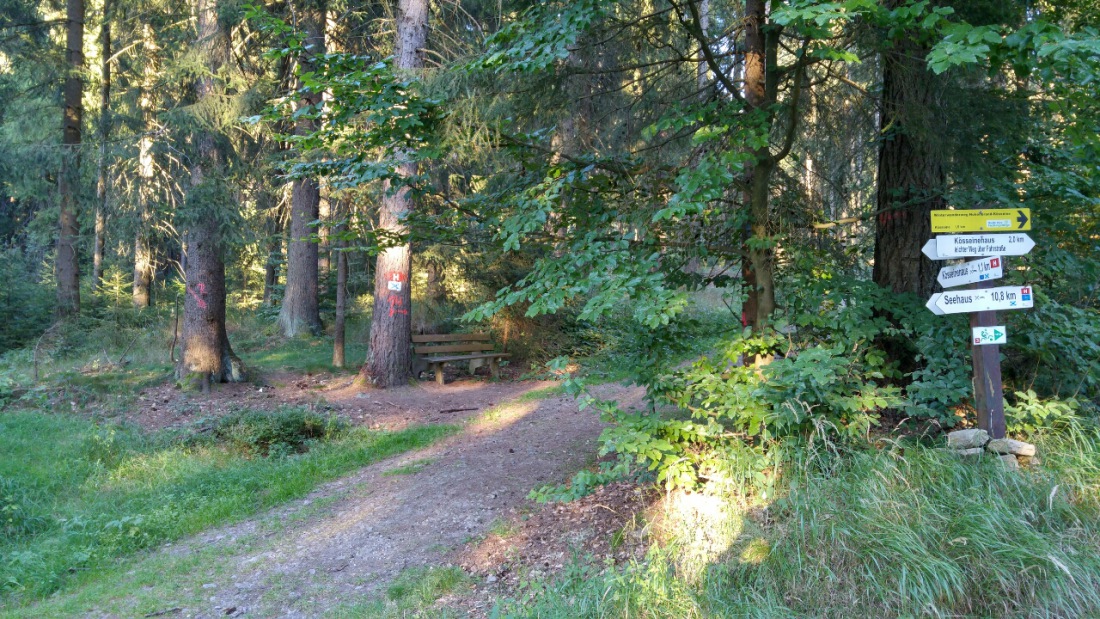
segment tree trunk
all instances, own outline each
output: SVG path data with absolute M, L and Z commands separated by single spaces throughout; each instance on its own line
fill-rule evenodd
M 80 308 L 79 281 L 79 269 L 76 244 L 78 234 L 76 193 L 79 187 L 79 172 L 81 136 L 84 58 L 83 51 L 83 30 L 85 15 L 84 0 L 68 0 L 66 12 L 66 62 L 68 71 L 63 90 L 63 148 L 58 179 L 59 214 L 59 233 L 55 258 L 55 272 L 57 283 L 58 315 L 63 318 L 76 315 Z
M 322 331 L 318 299 L 318 244 L 312 240 L 314 229 L 311 224 L 319 219 L 320 189 L 315 179 L 297 179 L 293 183 L 285 294 L 279 316 L 279 325 L 285 337 L 294 337 L 304 333 L 319 335 Z M 301 8 L 302 24 L 307 36 L 304 42 L 311 49 L 299 59 L 303 71 L 312 70 L 312 55 L 324 53 L 326 20 L 324 0 L 305 0 Z M 296 131 L 300 136 L 312 133 L 316 127 L 315 121 L 301 118 L 296 125 Z M 321 100 L 321 92 L 311 93 L 303 99 L 302 105 L 317 105 Z
M 340 251 L 347 248 L 347 241 L 340 240 L 337 245 L 336 290 L 333 360 L 332 365 L 342 369 L 345 365 L 345 331 L 347 296 L 347 284 L 348 268 L 346 251 Z
M 132 294 L 133 306 L 137 308 L 144 308 L 149 306 L 151 302 L 150 290 L 154 274 L 154 268 L 150 235 L 152 211 L 151 192 L 155 174 L 153 155 L 153 140 L 152 135 L 155 129 L 155 101 L 154 97 L 155 81 L 158 68 L 156 63 L 157 51 L 152 27 L 146 23 L 143 29 L 143 54 L 144 68 L 139 103 L 142 115 L 144 130 L 139 141 L 139 176 L 141 180 L 138 191 L 137 217 L 134 242 L 134 264 Z
M 186 289 L 181 344 L 181 355 L 176 375 L 182 380 L 196 380 L 206 392 L 211 382 L 240 381 L 244 379 L 241 363 L 231 350 L 225 327 L 226 296 L 224 263 L 222 258 L 217 217 L 211 212 L 197 213 L 184 237 Z M 197 0 L 196 12 L 198 44 L 209 72 L 196 82 L 196 94 L 199 101 L 217 94 L 213 75 L 217 74 L 225 51 L 218 48 L 224 36 L 218 25 L 215 0 Z M 201 191 L 209 174 L 221 173 L 223 155 L 212 132 L 204 127 L 195 136 L 196 151 L 190 181 L 191 191 Z M 195 205 L 204 210 L 206 205 Z
M 743 310 L 743 322 L 757 331 L 765 326 L 775 307 L 772 251 L 758 247 L 748 248 L 750 238 L 764 239 L 768 236 L 767 226 L 769 218 L 769 192 L 771 176 L 774 168 L 769 148 L 765 146 L 753 152 L 756 159 L 745 178 L 747 189 L 743 197 L 748 212 L 743 230 L 743 241 L 748 249 L 748 257 L 743 259 L 742 272 L 743 285 L 749 290 Z M 748 104 L 750 114 L 768 114 L 767 109 L 773 104 L 767 88 L 767 62 L 773 54 L 768 48 L 768 39 L 763 31 L 766 25 L 766 8 L 764 0 L 747 0 L 746 5 L 746 47 L 744 77 L 745 99 Z
M 942 153 L 935 143 L 943 123 L 937 120 L 936 79 L 924 66 L 927 50 L 907 39 L 902 39 L 884 54 L 881 126 L 877 188 L 877 208 L 873 281 L 883 287 L 898 292 L 910 292 L 925 298 L 934 291 L 937 273 L 931 260 L 923 255 L 922 246 L 931 236 L 930 211 L 946 207 L 944 196 L 946 177 Z
M 107 144 L 109 139 L 111 127 L 110 111 L 111 71 L 110 61 L 111 53 L 111 30 L 110 26 L 111 10 L 111 0 L 105 0 L 100 35 L 101 54 L 102 60 L 101 67 L 100 112 L 100 138 L 99 157 L 97 169 L 97 198 L 94 225 L 93 263 L 92 278 L 92 291 L 98 290 L 101 283 L 106 226 L 106 215 L 108 200 Z
M 263 305 L 267 307 L 271 307 L 275 305 L 274 294 L 275 288 L 278 282 L 278 264 L 281 258 L 281 233 L 271 239 L 268 244 L 267 261 L 265 265 L 265 273 L 263 297 Z
M 410 291 L 411 247 L 407 242 L 401 246 L 386 248 L 376 258 L 375 297 L 367 362 L 362 369 L 361 378 L 378 387 L 389 387 L 407 384 L 411 375 L 410 347 L 411 343 Z M 424 67 L 423 51 L 427 36 L 428 0 L 399 0 L 396 53 L 396 69 L 412 72 Z M 404 221 L 412 206 L 407 186 L 392 193 L 388 181 L 384 188 L 379 224 L 382 229 L 398 234 L 404 234 L 407 230 Z M 398 166 L 398 173 L 406 177 L 417 175 L 417 163 L 410 162 Z
M 242 364 L 231 349 L 225 326 L 226 306 L 225 269 L 222 259 L 217 222 L 213 217 L 199 219 L 185 234 L 186 270 L 186 288 L 181 343 L 181 359 L 177 372 L 179 379 L 197 381 L 206 392 L 210 382 L 239 382 L 244 380 Z M 194 187 L 196 174 L 201 184 L 202 170 L 192 169 Z
M 429 259 L 424 266 L 426 273 L 426 285 L 425 296 L 427 301 L 434 307 L 438 308 L 445 304 L 447 300 L 447 293 L 445 283 L 445 264 L 442 260 L 436 259 Z

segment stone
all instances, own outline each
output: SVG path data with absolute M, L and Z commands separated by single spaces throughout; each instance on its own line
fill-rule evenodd
M 967 449 L 984 447 L 989 440 L 988 434 L 985 430 L 979 429 L 968 429 L 949 432 L 947 439 L 947 446 L 954 449 Z
M 982 447 L 974 447 L 974 448 L 955 450 L 954 453 L 961 457 L 972 457 L 979 456 L 985 452 Z
M 1015 455 L 1009 454 L 997 456 L 1008 470 L 1020 470 L 1020 465 Z
M 986 445 L 986 449 L 992 453 L 1003 454 L 1009 454 L 1030 457 L 1036 455 L 1036 449 L 1035 445 L 1021 441 L 1010 439 L 993 439 Z

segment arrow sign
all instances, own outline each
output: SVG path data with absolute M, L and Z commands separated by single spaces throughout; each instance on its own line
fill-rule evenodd
M 931 211 L 931 232 L 936 233 L 1026 231 L 1031 229 L 1030 222 L 1030 209 L 1023 208 L 1019 209 L 947 210 L 941 210 Z
M 1016 256 L 1028 254 L 1035 245 L 1034 241 L 1026 234 L 1018 233 L 1006 234 L 943 235 L 936 236 L 936 254 L 942 258 L 960 258 L 984 256 Z
M 941 316 L 947 314 L 943 310 L 939 308 L 937 304 L 939 300 L 942 295 L 941 293 L 934 293 L 926 304 L 926 307 L 935 314 Z
M 926 242 L 922 248 L 922 253 L 930 259 L 933 260 L 943 260 L 949 258 L 946 256 L 940 256 L 938 252 L 938 244 L 936 239 L 931 239 Z
M 994 326 L 990 327 L 972 327 L 972 341 L 974 345 L 998 345 L 1007 343 L 1007 332 L 1004 326 Z
M 941 293 L 935 304 L 941 310 L 946 314 L 973 312 L 1024 309 L 1033 307 L 1033 300 L 1032 287 L 1003 287 L 955 291 Z
M 990 257 L 968 262 L 963 264 L 941 268 L 937 280 L 944 288 L 953 287 L 988 280 L 999 279 L 1003 277 L 1003 260 L 999 257 Z

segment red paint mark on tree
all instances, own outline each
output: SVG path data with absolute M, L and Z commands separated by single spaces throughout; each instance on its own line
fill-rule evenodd
M 392 317 L 397 314 L 408 315 L 408 310 L 403 307 L 403 302 L 401 298 L 396 296 L 389 296 L 389 306 L 390 304 L 389 315 Z
M 203 298 L 199 295 L 206 295 L 205 283 L 200 282 L 196 284 L 197 291 L 193 288 L 189 286 L 187 289 L 189 293 L 193 296 L 200 309 L 207 309 L 207 304 Z

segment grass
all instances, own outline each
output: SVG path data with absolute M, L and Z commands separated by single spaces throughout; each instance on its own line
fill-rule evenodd
M 558 579 L 535 584 L 518 599 L 502 603 L 499 616 L 552 618 L 641 617 L 1100 617 L 1100 432 L 1079 431 L 1038 438 L 1044 468 L 1020 473 L 1007 471 L 991 457 L 975 464 L 922 447 L 856 453 L 846 457 L 830 473 L 789 471 L 790 492 L 770 505 L 765 519 L 742 514 L 738 537 L 697 576 L 679 564 L 692 532 L 652 550 L 646 560 L 617 569 L 577 562 Z
M 391 619 L 420 617 L 436 619 L 452 617 L 458 618 L 458 614 L 444 608 L 435 608 L 434 604 L 443 596 L 470 585 L 470 577 L 459 568 L 452 567 L 419 567 L 406 569 L 387 587 L 385 599 L 376 599 L 348 605 L 340 607 L 329 613 L 330 618 L 352 618 L 369 617 L 373 619 Z
M 419 426 L 396 432 L 373 432 L 357 428 L 326 440 L 314 441 L 306 453 L 283 451 L 284 457 L 257 457 L 214 441 L 154 440 L 124 426 L 100 426 L 81 418 L 28 411 L 6 413 L 0 421 L 0 608 L 13 608 L 97 577 L 97 572 L 125 556 L 220 524 L 235 521 L 291 499 L 301 497 L 321 483 L 394 454 L 420 448 L 457 431 L 455 426 Z
M 435 462 L 435 459 L 420 459 L 384 472 L 383 476 L 389 476 L 412 475 L 418 473 L 428 466 Z

